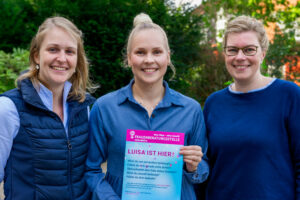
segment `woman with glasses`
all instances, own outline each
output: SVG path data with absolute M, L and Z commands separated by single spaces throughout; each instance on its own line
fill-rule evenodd
M 211 171 L 206 190 L 206 200 L 270 200 L 291 200 L 300 199 L 300 88 L 294 83 L 261 75 L 260 67 L 267 53 L 269 42 L 263 24 L 255 19 L 245 16 L 240 16 L 229 22 L 226 29 L 223 44 L 227 70 L 234 80 L 230 86 L 211 95 L 205 103 L 204 114 L 209 144 L 208 156 L 211 164 Z

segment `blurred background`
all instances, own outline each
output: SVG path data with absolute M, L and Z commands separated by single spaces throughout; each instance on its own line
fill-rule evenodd
M 215 91 L 225 87 L 232 81 L 225 69 L 221 43 L 225 24 L 232 17 L 243 14 L 252 16 L 263 21 L 267 29 L 271 43 L 269 51 L 262 67 L 264 73 L 268 75 L 295 81 L 300 80 L 300 24 L 300 2 L 296 0 L 210 0 L 203 1 L 196 0 L 83 0 L 0 0 L 0 93 L 15 87 L 14 81 L 21 71 L 28 67 L 28 50 L 31 39 L 36 32 L 39 25 L 49 16 L 57 15 L 66 17 L 73 21 L 84 33 L 85 47 L 91 65 L 90 70 L 93 81 L 101 85 L 94 95 L 98 97 L 128 84 L 132 76 L 130 69 L 125 69 L 122 65 L 127 37 L 131 29 L 134 16 L 141 12 L 149 14 L 153 21 L 163 27 L 167 33 L 172 51 L 172 60 L 177 70 L 176 78 L 168 82 L 172 88 L 196 99 L 203 105 L 208 95 Z M 167 81 L 171 75 L 170 71 L 166 76 Z
M 164 28 L 168 36 L 172 55 L 171 59 L 177 70 L 176 77 L 168 82 L 170 87 L 198 100 L 203 106 L 208 95 L 227 86 L 232 80 L 226 71 L 222 51 L 222 34 L 227 21 L 238 15 L 248 15 L 262 20 L 267 30 L 271 44 L 261 71 L 266 75 L 293 81 L 300 85 L 300 2 L 295 0 L 180 0 L 38 0 L 0 0 L 0 93 L 15 87 L 14 82 L 20 73 L 28 67 L 29 45 L 40 24 L 48 17 L 56 15 L 65 17 L 73 21 L 84 34 L 85 48 L 89 59 L 91 76 L 92 80 L 101 86 L 93 96 L 98 97 L 127 85 L 132 77 L 130 69 L 126 69 L 122 65 L 127 37 L 131 29 L 134 16 L 141 12 L 149 14 L 153 21 Z M 169 80 L 172 74 L 168 72 L 165 79 Z M 0 190 L 0 199 L 4 197 Z

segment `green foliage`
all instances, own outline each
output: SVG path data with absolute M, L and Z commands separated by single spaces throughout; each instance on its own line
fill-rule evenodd
M 36 26 L 33 21 L 33 18 L 29 16 L 34 16 L 34 12 L 33 8 L 29 2 L 30 1 L 18 0 L 0 0 L 0 28 L 1 26 L 0 35 L 0 49 L 10 53 L 14 47 L 24 48 L 28 48 L 31 38 L 36 30 Z
M 15 87 L 15 83 L 14 85 L 16 79 L 23 70 L 27 69 L 29 65 L 29 61 L 28 59 L 29 55 L 29 51 L 28 51 L 21 49 L 13 49 L 13 53 L 6 53 L 0 50 L 0 93 L 2 93 Z
M 202 25 L 202 21 L 201 17 L 192 15 L 192 9 L 185 7 L 177 9 L 171 1 L 153 0 L 80 0 L 15 0 L 18 2 L 2 0 L 0 2 L 6 7 L 0 7 L 0 11 L 3 16 L 13 15 L 15 9 L 24 10 L 23 15 L 17 14 L 16 18 L 21 17 L 20 21 L 23 21 L 17 31 L 11 32 L 9 28 L 4 31 L 0 31 L 0 39 L 8 44 L 0 48 L 6 51 L 11 51 L 12 47 L 17 46 L 25 47 L 29 45 L 31 39 L 39 24 L 46 18 L 50 16 L 57 15 L 63 16 L 72 20 L 84 33 L 85 47 L 91 65 L 90 69 L 93 81 L 101 86 L 94 96 L 100 96 L 124 86 L 129 82 L 132 77 L 131 71 L 122 67 L 127 37 L 132 27 L 134 16 L 141 12 L 149 14 L 153 21 L 163 27 L 166 31 L 169 39 L 173 63 L 177 69 L 177 75 L 174 80 L 170 82 L 171 87 L 184 92 L 186 89 L 187 81 L 182 78 L 186 71 L 191 67 L 195 67 L 201 63 L 201 49 L 199 44 L 203 37 Z M 16 42 L 13 40 L 20 31 L 26 34 Z M 9 20 L 7 21 L 0 21 L 0 24 L 9 24 L 5 27 L 12 27 L 14 22 Z M 172 74 L 169 70 L 166 79 L 170 78 Z M 26 16 L 31 21 L 25 20 Z M 25 29 L 27 25 L 31 29 Z M 30 13 L 30 16 L 25 14 Z
M 189 68 L 186 72 L 183 77 L 189 83 L 184 93 L 189 96 L 196 99 L 203 105 L 207 97 L 212 93 L 218 90 L 222 89 L 232 82 L 232 79 L 228 73 L 225 66 L 223 54 L 220 46 L 214 47 L 208 46 L 202 46 L 202 51 L 201 60 L 203 64 L 193 67 Z
M 296 55 L 300 56 L 300 55 L 299 51 L 294 51 L 296 44 L 295 38 L 295 34 L 294 30 L 292 30 L 288 32 L 283 33 L 276 29 L 276 33 L 274 39 L 274 40 L 270 45 L 268 53 L 266 57 L 267 65 L 269 66 L 270 72 L 269 72 L 271 76 L 282 78 L 282 66 L 286 64 L 288 62 L 290 62 L 290 58 L 296 56 Z
M 279 22 L 284 25 L 281 32 L 277 31 L 274 40 L 271 45 L 263 66 L 263 73 L 274 76 L 281 77 L 280 67 L 297 52 L 294 36 L 297 23 L 299 28 L 300 7 L 300 2 L 295 6 L 288 5 L 287 0 L 202 0 L 201 15 L 194 15 L 194 9 L 187 4 L 176 9 L 172 0 L 47 0 L 0 0 L 0 19 L 6 19 L 0 21 L 0 49 L 11 54 L 0 53 L 3 55 L 14 55 L 13 47 L 27 48 L 39 25 L 48 17 L 55 15 L 63 16 L 72 20 L 84 33 L 85 47 L 91 66 L 90 71 L 94 82 L 102 86 L 94 95 L 98 97 L 126 85 L 132 77 L 131 71 L 122 67 L 127 37 L 131 29 L 134 16 L 141 12 L 149 14 L 153 21 L 164 28 L 168 36 L 172 55 L 171 59 L 177 70 L 176 77 L 169 82 L 171 87 L 185 94 L 195 98 L 202 103 L 210 93 L 223 88 L 233 80 L 226 72 L 221 46 L 216 41 L 216 36 L 222 32 L 216 33 L 216 22 L 222 8 L 223 15 L 229 18 L 243 14 L 252 16 L 263 20 L 266 25 L 270 22 Z M 12 81 L 20 71 L 9 70 L 1 66 L 0 70 L 1 78 L 1 92 L 14 86 Z M 275 12 L 275 3 L 285 7 Z M 166 76 L 167 81 L 172 74 L 169 69 Z M 24 69 L 29 65 L 24 63 Z M 213 43 L 217 47 L 212 47 Z
M 275 37 L 271 42 L 270 47 L 262 67 L 262 70 L 265 75 L 279 77 L 277 78 L 282 78 L 282 67 L 286 62 L 291 62 L 291 58 L 293 59 L 297 59 L 296 55 L 299 55 L 299 50 L 297 50 L 297 45 L 295 39 L 295 31 L 300 25 L 300 2 L 298 1 L 296 5 L 291 5 L 288 0 L 272 0 L 274 1 L 266 0 L 205 0 L 203 3 L 203 7 L 206 13 L 204 17 L 208 22 L 212 22 L 216 20 L 218 11 L 223 10 L 223 15 L 230 19 L 240 15 L 248 15 L 263 21 L 265 26 L 269 26 L 271 21 L 280 26 L 280 31 L 277 26 L 275 33 Z M 215 32 L 215 27 L 210 26 L 211 23 L 207 23 L 208 28 Z M 298 62 L 294 60 L 294 64 Z M 215 37 L 216 34 L 211 37 Z

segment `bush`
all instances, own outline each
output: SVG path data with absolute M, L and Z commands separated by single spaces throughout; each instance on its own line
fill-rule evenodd
M 14 48 L 12 53 L 5 53 L 4 51 L 0 51 L 0 93 L 2 93 L 13 88 L 15 88 L 15 81 L 19 75 L 22 71 L 28 68 L 29 64 L 29 51 L 21 49 L 15 48 Z
M 128 84 L 132 76 L 130 69 L 126 69 L 122 67 L 124 48 L 126 44 L 127 37 L 132 27 L 134 16 L 141 12 L 149 14 L 153 21 L 161 26 L 166 30 L 169 40 L 172 53 L 172 60 L 177 70 L 177 75 L 170 85 L 174 89 L 184 92 L 188 83 L 183 77 L 188 68 L 199 66 L 201 51 L 199 44 L 203 38 L 202 21 L 202 16 L 192 16 L 192 9 L 184 7 L 177 10 L 171 0 L 151 0 L 147 1 L 141 0 L 64 0 L 41 0 L 37 1 L 21 0 L 10 1 L 0 0 L 0 18 L 14 20 L 4 20 L 0 21 L 0 27 L 5 27 L 0 33 L 0 38 L 2 45 L 0 43 L 0 49 L 9 52 L 16 46 L 24 48 L 28 47 L 31 39 L 36 31 L 38 26 L 43 22 L 45 18 L 55 15 L 63 16 L 72 20 L 84 34 L 85 46 L 86 51 L 91 64 L 90 72 L 95 83 L 100 84 L 100 88 L 94 95 L 98 97 Z M 170 69 L 168 70 L 166 81 L 171 77 Z

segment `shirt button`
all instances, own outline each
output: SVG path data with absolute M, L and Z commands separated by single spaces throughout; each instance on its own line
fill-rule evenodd
M 155 118 L 155 116 L 156 115 L 152 114 L 152 118 Z

